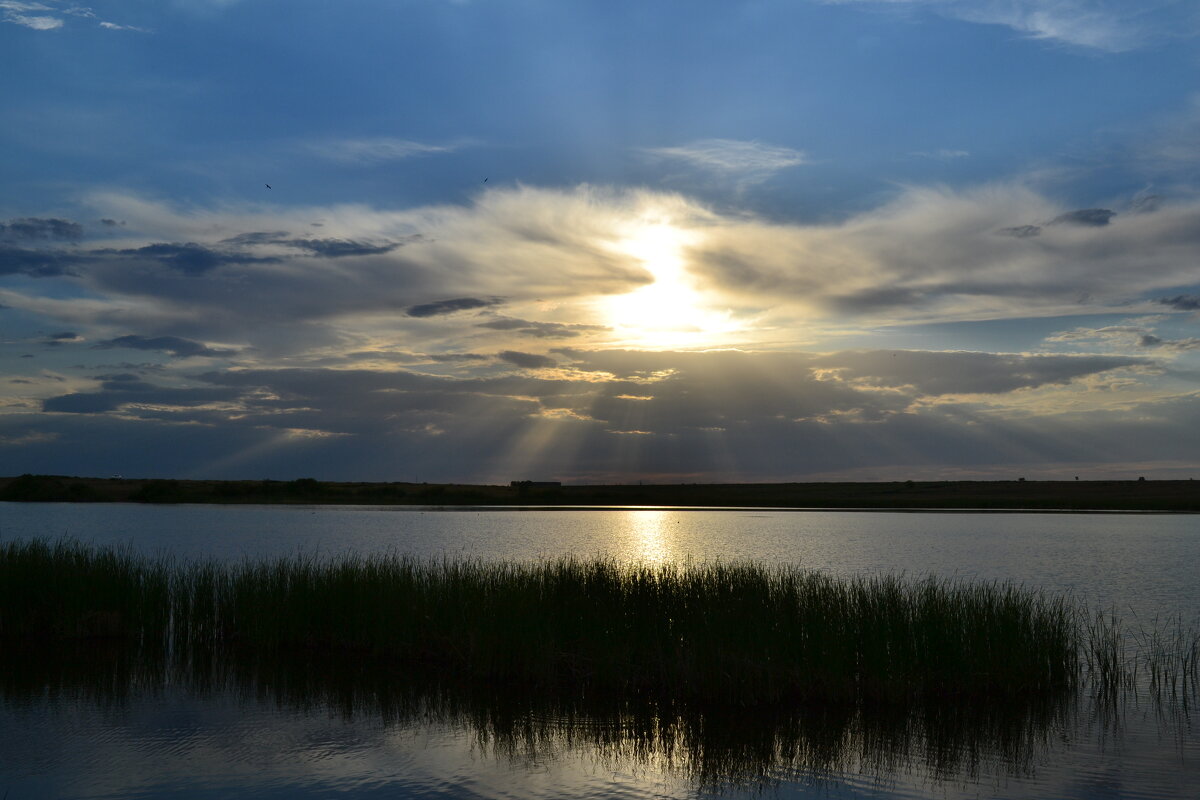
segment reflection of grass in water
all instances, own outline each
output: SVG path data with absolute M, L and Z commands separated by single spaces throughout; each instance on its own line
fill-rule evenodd
M 1065 601 L 1008 585 L 883 577 L 847 580 L 789 567 L 772 568 L 744 563 L 652 567 L 572 558 L 534 563 L 492 563 L 456 560 L 420 561 L 404 557 L 348 557 L 329 562 L 302 556 L 229 566 L 208 562 L 177 564 L 144 560 L 122 551 L 26 541 L 0 547 L 0 634 L 12 637 L 126 634 L 146 646 L 169 643 L 176 652 L 230 645 L 257 649 L 304 648 L 377 655 L 474 680 L 537 687 L 572 687 L 631 695 L 658 694 L 738 705 L 759 705 L 788 700 L 892 701 L 920 694 L 954 697 L 1011 696 L 1073 686 L 1078 676 L 1078 644 L 1073 607 Z
M 368 657 L 351 659 L 329 652 L 278 653 L 230 648 L 219 657 L 168 662 L 134 655 L 121 642 L 29 642 L 0 649 L 0 699 L 13 710 L 43 714 L 48 702 L 68 712 L 82 703 L 121 704 L 168 685 L 202 698 L 219 692 L 274 706 L 376 720 L 401 729 L 442 723 L 470 731 L 480 752 L 513 761 L 542 763 L 578 754 L 618 771 L 642 770 L 679 777 L 711 789 L 763 786 L 777 780 L 809 782 L 865 772 L 884 782 L 905 773 L 923 774 L 937 781 L 972 777 L 979 769 L 1002 774 L 1021 774 L 1043 754 L 1071 710 L 1075 694 L 1067 690 L 1005 699 L 984 697 L 970 703 L 947 703 L 943 698 L 915 697 L 892 703 L 793 703 L 751 709 L 650 695 L 639 697 L 465 683 L 425 669 L 396 670 L 393 660 Z
M 916 767 L 938 778 L 969 774 L 984 760 L 1019 770 L 1044 748 L 1085 687 L 1102 708 L 1113 708 L 1140 686 L 1185 714 L 1196 695 L 1198 636 L 1175 623 L 1132 635 L 1112 615 L 1088 617 L 1067 601 L 1005 585 L 883 578 L 846 581 L 789 568 L 748 565 L 623 566 L 606 560 L 503 564 L 382 557 L 325 562 L 303 557 L 227 566 L 212 562 L 176 563 L 72 543 L 17 542 L 0 545 L 0 689 L 7 700 L 63 691 L 109 703 L 140 687 L 182 685 L 198 691 L 231 689 L 294 706 L 320 705 L 408 724 L 435 719 L 468 725 L 488 749 L 515 757 L 583 746 L 606 758 L 679 772 L 709 786 L 756 779 L 782 771 L 836 775 L 862 769 L 885 776 Z

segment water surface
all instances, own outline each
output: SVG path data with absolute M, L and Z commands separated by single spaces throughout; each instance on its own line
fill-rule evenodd
M 490 698 L 409 682 L 395 675 L 347 684 L 327 671 L 252 668 L 204 676 L 96 669 L 97 655 L 72 670 L 27 663 L 0 688 L 0 786 L 17 798 L 395 797 L 755 796 L 761 788 L 785 797 L 1189 798 L 1200 796 L 1200 735 L 1181 709 L 1132 694 L 1115 706 L 1079 696 L 1060 708 L 908 709 L 895 718 L 849 716 L 818 709 L 784 710 L 773 720 L 724 715 L 676 718 L 669 709 L 579 707 L 569 698 L 504 699 L 502 686 Z M 122 543 L 146 553 L 235 560 L 305 552 L 326 554 L 390 552 L 496 560 L 608 555 L 631 561 L 744 559 L 801 565 L 842 575 L 898 572 L 1017 582 L 1075 596 L 1135 620 L 1200 615 L 1198 518 L 1192 516 L 1087 514 L 950 514 L 648 509 L 518 511 L 505 509 L 436 510 L 405 507 L 280 507 L 0 504 L 0 539 L 70 537 L 99 544 Z

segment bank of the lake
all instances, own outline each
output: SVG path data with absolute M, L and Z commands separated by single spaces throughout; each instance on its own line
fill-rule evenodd
M 108 478 L 28 474 L 0 479 L 0 501 L 27 502 L 137 502 L 141 503 L 407 505 L 467 506 L 572 506 L 576 507 L 671 506 L 751 508 L 804 508 L 876 510 L 987 510 L 1200 512 L 1200 482 L 1189 480 L 956 481 L 929 481 L 615 485 L 559 485 L 552 482 L 515 481 L 508 485 L 433 484 L 397 482 L 329 482 L 312 479 L 239 481 Z

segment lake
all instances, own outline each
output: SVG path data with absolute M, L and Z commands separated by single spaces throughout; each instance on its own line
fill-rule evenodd
M 395 676 L 364 676 L 343 682 L 344 664 L 305 673 L 262 667 L 198 681 L 170 673 L 108 671 L 98 676 L 84 655 L 45 665 L 7 661 L 0 724 L 0 789 L 20 798 L 428 797 L 755 796 L 762 790 L 784 797 L 1034 798 L 1191 798 L 1200 796 L 1200 733 L 1182 703 L 1133 692 L 1101 704 L 1085 693 L 1049 707 L 911 708 L 889 715 L 857 715 L 821 709 L 785 710 L 767 717 L 729 714 L 677 718 L 664 709 L 596 708 L 560 698 L 505 698 L 501 686 L 486 698 L 419 686 Z M 228 560 L 286 555 L 396 552 L 419 556 L 511 560 L 604 555 L 640 562 L 738 560 L 794 564 L 839 575 L 895 573 L 1006 581 L 1074 596 L 1091 608 L 1111 609 L 1132 627 L 1151 628 L 1179 615 L 1188 626 L 1200 619 L 1200 517 L 1186 515 L 852 512 L 646 508 L 604 510 L 305 506 L 178 506 L 0 503 L 0 540 L 68 537 L 98 544 L 119 543 L 148 554 Z

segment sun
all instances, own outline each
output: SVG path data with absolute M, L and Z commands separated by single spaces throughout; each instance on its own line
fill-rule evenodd
M 684 251 L 698 241 L 699 234 L 662 221 L 640 223 L 629 236 L 620 240 L 616 246 L 621 253 L 639 260 L 653 278 L 653 282 L 628 293 L 601 299 L 601 315 L 625 344 L 656 348 L 712 345 L 720 335 L 738 329 L 728 310 L 713 307 L 712 300 L 697 289 L 685 266 Z

